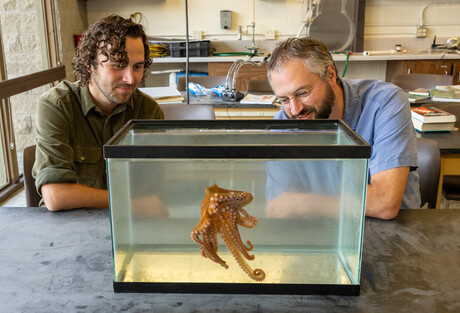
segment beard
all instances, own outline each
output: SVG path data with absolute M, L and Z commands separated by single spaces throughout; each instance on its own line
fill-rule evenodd
M 332 109 L 336 99 L 335 95 L 329 83 L 327 83 L 326 86 L 326 94 L 322 101 L 320 106 L 320 110 L 315 114 L 315 118 L 320 119 L 328 119 L 331 113 L 332 113 Z
M 320 105 L 318 109 L 313 106 L 304 106 L 303 110 L 297 115 L 293 115 L 285 114 L 291 119 L 296 119 L 300 116 L 305 116 L 313 112 L 314 116 L 313 119 L 328 119 L 331 113 L 332 113 L 332 109 L 336 100 L 336 97 L 334 93 L 332 88 L 328 82 L 326 82 L 326 89 L 325 96 L 322 100 Z
M 100 91 L 111 103 L 118 104 L 126 103 L 129 99 L 136 87 L 136 86 L 128 84 L 121 83 L 117 83 L 110 85 L 106 82 L 102 81 L 99 74 L 95 71 L 93 75 L 94 81 L 97 87 Z M 116 92 L 119 87 L 132 89 L 129 93 L 122 92 Z

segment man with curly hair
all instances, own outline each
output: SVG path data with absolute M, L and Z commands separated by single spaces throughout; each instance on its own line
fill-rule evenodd
M 84 207 L 105 208 L 109 207 L 105 164 L 102 147 L 129 119 L 164 119 L 163 112 L 155 101 L 138 90 L 138 86 L 144 79 L 151 62 L 146 35 L 142 26 L 116 15 L 110 15 L 93 23 L 84 35 L 74 57 L 74 72 L 77 82 L 64 81 L 44 94 L 40 99 L 37 110 L 36 149 L 36 159 L 33 172 L 36 182 L 36 187 L 42 198 L 41 205 L 45 205 L 50 211 L 58 211 Z

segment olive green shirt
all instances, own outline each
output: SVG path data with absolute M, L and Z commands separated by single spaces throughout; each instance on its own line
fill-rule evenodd
M 76 83 L 64 81 L 57 86 L 45 93 L 39 100 L 37 111 L 36 147 L 36 158 L 32 173 L 36 180 L 36 186 L 38 193 L 43 184 L 52 183 L 77 183 L 96 188 L 107 189 L 106 170 L 105 161 L 103 157 L 103 145 L 128 121 L 132 119 L 163 119 L 164 115 L 160 107 L 153 99 L 136 89 L 127 103 L 118 105 L 109 116 L 104 115 L 95 105 L 87 87 L 81 87 Z

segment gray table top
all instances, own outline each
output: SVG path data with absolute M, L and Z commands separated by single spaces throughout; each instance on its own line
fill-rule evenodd
M 56 213 L 47 212 L 45 208 L 22 208 L 0 207 L 0 289 L 0 312 L 231 312 L 460 312 L 460 234 L 460 210 L 402 210 L 396 220 L 388 221 L 366 218 L 361 279 L 361 292 L 359 296 L 242 295 L 188 294 L 114 294 L 112 286 L 113 274 L 110 227 L 108 210 L 78 210 Z

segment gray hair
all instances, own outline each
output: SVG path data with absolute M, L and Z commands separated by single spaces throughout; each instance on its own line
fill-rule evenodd
M 271 73 L 281 69 L 285 62 L 293 58 L 298 58 L 303 59 L 305 65 L 308 70 L 314 74 L 319 75 L 320 79 L 325 80 L 326 78 L 326 70 L 329 65 L 333 65 L 335 71 L 337 74 L 337 69 L 334 61 L 330 53 L 325 44 L 320 41 L 310 37 L 303 37 L 301 38 L 289 38 L 277 44 L 270 57 L 267 66 L 267 75 L 270 85 L 272 85 L 271 78 Z

